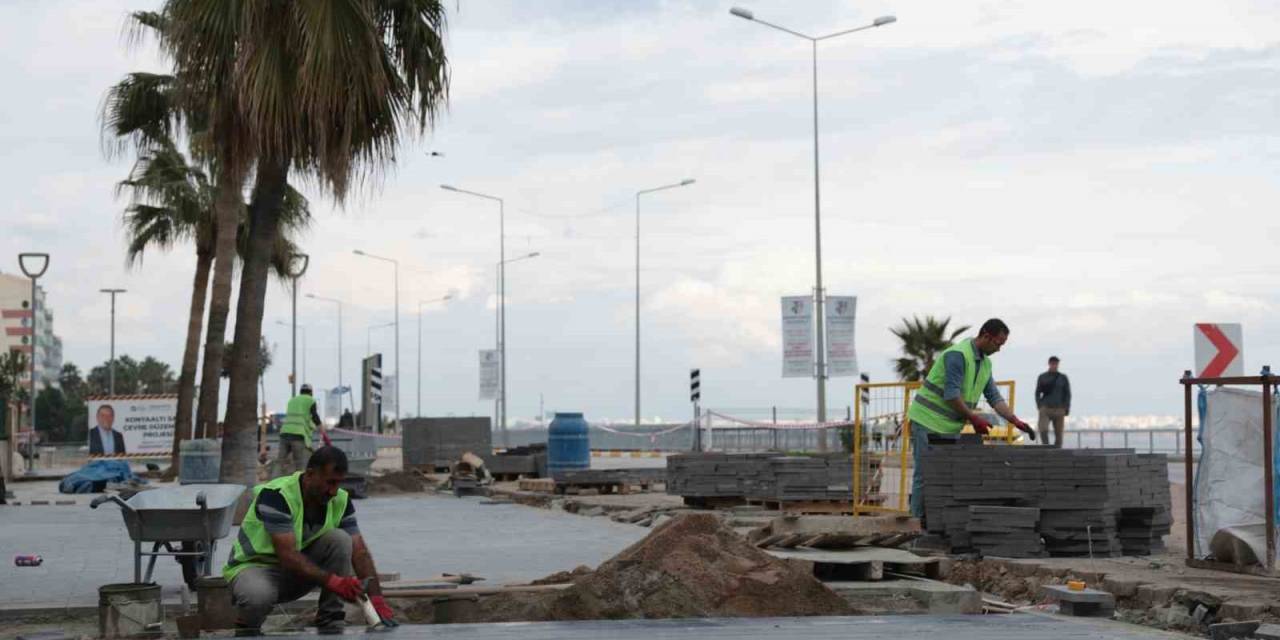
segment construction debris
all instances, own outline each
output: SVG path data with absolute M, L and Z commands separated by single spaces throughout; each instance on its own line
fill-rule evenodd
M 369 495 L 388 495 L 404 493 L 417 493 L 435 490 L 435 481 L 416 471 L 409 470 L 391 472 L 377 476 L 371 476 L 366 479 L 366 490 Z
M 664 618 L 848 615 L 857 611 L 843 598 L 806 573 L 753 547 L 712 514 L 684 514 L 655 529 L 651 534 L 592 571 L 579 568 L 569 575 L 555 574 L 529 588 L 498 590 L 479 599 L 469 611 L 455 606 L 450 622 L 492 622 Z M 398 602 L 407 620 L 420 622 L 437 620 L 436 612 L 418 603 Z

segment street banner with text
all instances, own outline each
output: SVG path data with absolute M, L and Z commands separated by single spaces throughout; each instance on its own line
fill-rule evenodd
M 828 377 L 851 377 L 859 375 L 855 347 L 855 330 L 856 296 L 829 296 L 826 300 L 825 312 L 826 320 L 826 330 L 825 337 L 827 344 L 826 358 L 828 373 Z
M 497 398 L 499 391 L 499 374 L 500 354 L 499 350 L 479 350 L 480 373 L 479 377 L 480 389 L 479 396 L 481 400 L 491 400 Z
M 781 298 L 782 323 L 783 363 L 782 377 L 814 377 L 814 334 L 813 299 L 809 296 L 788 296 Z

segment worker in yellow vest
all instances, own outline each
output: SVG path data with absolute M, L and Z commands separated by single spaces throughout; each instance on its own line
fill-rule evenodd
M 343 601 L 357 602 L 366 594 L 385 625 L 394 626 L 393 612 L 383 598 L 372 555 L 358 528 L 354 507 L 347 492 L 339 487 L 348 470 L 348 459 L 340 449 L 325 445 L 309 457 L 305 471 L 280 477 L 254 488 L 253 497 L 222 575 L 228 581 L 236 614 L 236 636 L 261 636 L 261 624 L 277 604 L 298 600 L 319 586 L 321 590 L 315 621 L 319 633 L 341 633 L 345 618 Z
M 913 475 L 910 503 L 912 516 L 924 516 L 924 489 L 923 452 L 929 445 L 929 439 L 956 439 L 966 424 L 972 424 L 976 433 L 986 435 L 991 427 L 989 421 L 975 410 L 980 399 L 985 398 L 996 413 L 1035 441 L 1035 431 L 1014 414 L 995 385 L 990 357 L 999 351 L 1008 339 L 1010 329 L 1002 320 L 994 318 L 983 324 L 977 337 L 961 341 L 944 350 L 933 363 L 914 398 L 908 412 L 913 463 Z
M 278 475 L 284 475 L 303 470 L 312 451 L 312 434 L 317 428 L 325 445 L 332 444 L 318 412 L 311 385 L 303 383 L 298 395 L 290 399 L 287 405 L 285 417 L 280 430 L 279 449 L 277 456 Z

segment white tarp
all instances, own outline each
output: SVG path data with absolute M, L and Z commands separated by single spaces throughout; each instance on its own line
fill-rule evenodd
M 1202 452 L 1195 478 L 1195 549 L 1197 557 L 1203 558 L 1209 555 L 1210 541 L 1217 532 L 1225 528 L 1265 524 L 1265 501 L 1263 416 L 1262 393 L 1225 387 L 1211 390 L 1207 393 L 1205 415 L 1201 431 Z

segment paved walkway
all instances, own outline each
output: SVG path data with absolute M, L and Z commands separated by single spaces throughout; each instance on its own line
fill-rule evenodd
M 357 517 L 381 572 L 399 572 L 404 580 L 462 571 L 486 578 L 489 583 L 526 581 L 583 564 L 595 566 L 645 535 L 648 530 L 599 518 L 589 518 L 513 505 L 485 505 L 481 499 L 422 495 L 373 498 L 356 502 Z M 87 505 L 92 496 L 77 496 L 75 506 L 4 506 L 0 506 L 0 601 L 6 607 L 96 605 L 98 586 L 133 580 L 133 546 L 117 507 L 111 503 L 92 511 Z M 173 559 L 162 558 L 158 561 L 154 579 L 175 595 L 181 580 L 180 568 Z M 12 558 L 19 554 L 39 554 L 45 559 L 42 567 L 14 567 Z M 221 564 L 229 552 L 229 540 L 236 535 L 234 531 L 218 545 L 217 556 Z
M 392 631 L 395 638 L 494 640 L 596 640 L 604 637 L 613 640 L 736 640 L 802 638 L 809 640 L 878 640 L 891 637 L 908 639 L 941 638 L 956 640 L 1160 640 L 1189 637 L 1113 622 L 1018 615 L 936 617 L 932 616 L 798 618 L 606 621 L 564 623 L 535 623 L 402 626 Z M 387 638 L 386 632 L 365 633 L 361 630 L 348 628 L 346 637 Z M 273 637 L 317 638 L 313 635 Z

